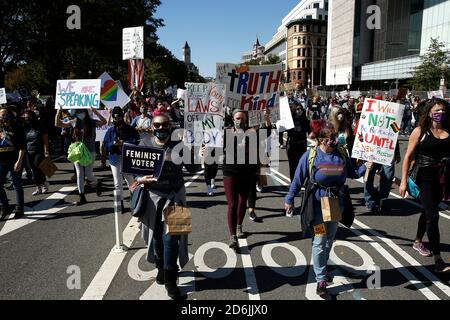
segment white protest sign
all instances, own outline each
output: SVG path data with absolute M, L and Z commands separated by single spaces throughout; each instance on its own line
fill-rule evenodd
M 444 95 L 443 90 L 438 90 L 440 91 L 432 91 L 428 92 L 428 97 L 429 99 L 436 98 L 444 99 Z
M 5 104 L 7 103 L 6 92 L 5 88 L 0 88 L 0 104 Z
M 237 109 L 248 111 L 249 115 L 249 127 L 257 126 L 263 122 L 265 109 L 271 109 L 271 115 L 274 117 L 279 116 L 279 108 L 280 86 L 282 74 L 282 64 L 272 65 L 256 66 L 238 65 L 226 63 L 218 63 L 216 71 L 216 83 L 225 84 L 226 86 L 225 105 L 230 107 L 232 110 Z M 276 122 L 280 118 L 272 118 Z
M 384 101 L 372 99 L 366 99 L 363 108 L 353 149 L 352 158 L 370 161 L 384 165 L 391 165 L 395 155 L 395 151 L 405 106 L 400 104 Z
M 277 127 L 279 132 L 281 133 L 289 130 L 295 127 L 292 116 L 292 113 L 289 105 L 289 101 L 287 97 L 284 97 L 280 98 L 280 119 L 277 123 Z
M 92 107 L 97 109 L 100 107 L 101 85 L 101 79 L 90 79 L 88 80 L 58 80 L 57 82 L 55 106 L 55 109 L 89 109 Z
M 123 28 L 123 60 L 144 59 L 144 27 L 134 27 L 130 28 Z
M 185 102 L 185 142 L 187 145 L 200 146 L 204 145 L 212 147 L 223 147 L 224 114 L 225 86 L 218 84 L 190 83 L 186 83 Z
M 117 82 L 113 80 L 113 79 L 108 73 L 104 72 L 99 78 L 102 82 L 101 97 L 101 102 L 108 108 L 113 108 L 117 106 L 122 108 L 131 101 L 130 99 L 120 86 L 118 86 Z
M 186 90 L 181 89 L 177 89 L 177 99 L 184 99 L 186 92 Z
M 104 126 L 96 128 L 96 141 L 99 142 L 103 142 L 104 140 L 105 135 L 110 126 L 109 127 L 106 123 Z M 104 118 L 108 121 L 110 114 L 109 110 L 98 110 L 98 111 L 102 116 Z M 93 119 L 95 120 L 99 120 L 99 119 L 95 113 L 94 114 Z

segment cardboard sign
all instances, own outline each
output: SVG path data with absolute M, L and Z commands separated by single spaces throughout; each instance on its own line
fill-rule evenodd
M 384 165 L 391 165 L 395 155 L 395 150 L 402 121 L 405 106 L 400 104 L 384 101 L 366 98 L 361 116 L 352 154 L 352 158 L 370 161 Z
M 100 107 L 101 85 L 101 79 L 90 79 L 88 80 L 58 80 L 57 82 L 55 106 L 55 109 L 89 109 L 92 107 L 97 109 Z
M 186 92 L 186 90 L 181 89 L 177 89 L 177 99 L 184 99 Z
M 185 133 L 184 140 L 187 145 L 199 146 L 203 145 L 213 147 L 223 147 L 224 117 L 225 85 L 211 83 L 207 84 L 201 83 L 186 83 L 185 99 Z
M 428 92 L 428 98 L 430 99 L 435 98 L 444 99 L 444 94 L 443 90 L 438 90 L 440 91 L 432 91 Z
M 230 107 L 232 110 L 239 109 L 249 112 L 249 118 L 259 122 L 248 122 L 251 127 L 261 124 L 261 119 L 264 119 L 263 115 L 265 109 L 272 109 L 272 114 L 279 117 L 279 102 L 281 87 L 280 88 L 282 73 L 282 64 L 258 66 L 253 66 L 218 63 L 216 73 L 216 83 L 225 84 L 227 89 L 225 96 L 225 105 Z M 258 113 L 258 115 L 251 115 L 250 113 Z M 275 122 L 280 119 L 277 118 Z
M 101 102 L 108 108 L 113 108 L 117 106 L 122 108 L 131 101 L 130 99 L 124 91 L 112 77 L 106 72 L 105 72 L 98 78 L 102 80 L 101 85 Z
M 130 28 L 123 28 L 123 60 L 127 60 L 144 59 L 144 27 L 134 27 Z
M 96 141 L 99 142 L 103 142 L 107 131 L 107 130 L 111 127 L 106 124 L 104 126 L 96 128 Z M 107 121 L 109 118 L 110 114 L 109 110 L 98 110 L 98 111 Z M 94 113 L 93 119 L 95 120 L 99 120 L 97 116 Z
M 6 104 L 7 102 L 6 92 L 5 88 L 0 88 L 0 104 Z
M 165 158 L 165 152 L 163 149 L 147 147 L 143 146 L 137 146 L 130 144 L 124 143 L 122 151 L 122 174 L 129 174 L 139 176 L 152 176 L 156 179 L 159 179 L 164 164 Z
M 287 131 L 294 128 L 295 126 L 293 121 L 292 114 L 289 104 L 289 101 L 287 97 L 284 97 L 280 99 L 280 119 L 277 123 L 277 127 L 280 134 L 281 133 Z

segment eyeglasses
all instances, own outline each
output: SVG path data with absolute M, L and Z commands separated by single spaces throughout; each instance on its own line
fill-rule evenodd
M 153 126 L 157 129 L 162 128 L 160 127 L 164 128 L 168 128 L 169 126 L 169 122 L 165 122 L 161 123 L 153 123 Z

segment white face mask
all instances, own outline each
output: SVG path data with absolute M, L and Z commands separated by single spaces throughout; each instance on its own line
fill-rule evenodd
M 341 114 L 340 113 L 337 117 L 338 122 L 339 121 L 343 121 L 344 120 L 344 116 Z
M 76 115 L 79 120 L 84 120 L 86 118 L 86 114 L 84 113 L 80 113 Z

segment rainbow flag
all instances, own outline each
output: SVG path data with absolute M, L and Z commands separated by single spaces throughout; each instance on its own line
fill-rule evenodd
M 396 122 L 392 123 L 391 126 L 392 130 L 396 133 L 400 132 L 400 128 Z

